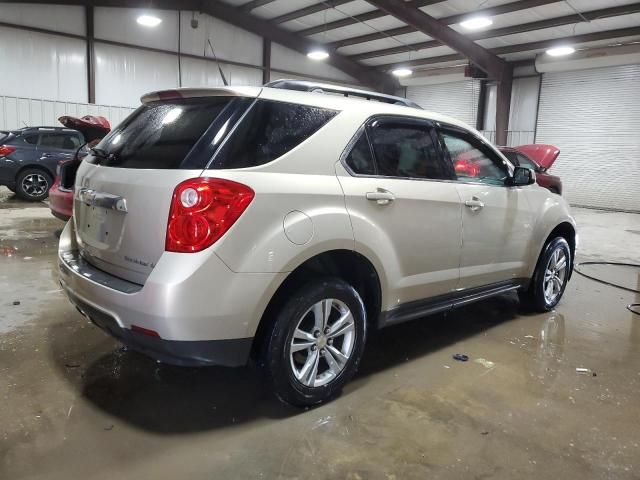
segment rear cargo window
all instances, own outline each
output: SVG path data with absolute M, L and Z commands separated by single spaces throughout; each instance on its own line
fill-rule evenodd
M 309 106 L 266 100 L 258 100 L 244 118 L 214 158 L 209 168 L 216 169 L 226 169 L 252 167 L 267 163 L 280 157 L 297 146 L 316 132 L 338 113 L 337 111 Z
M 95 155 L 87 157 L 87 161 L 103 165 L 124 168 L 157 169 L 171 169 L 184 168 L 183 163 L 194 146 L 216 119 L 232 101 L 232 97 L 205 97 L 184 99 L 166 100 L 144 104 L 101 141 L 96 148 Z M 210 157 L 203 161 L 203 166 Z

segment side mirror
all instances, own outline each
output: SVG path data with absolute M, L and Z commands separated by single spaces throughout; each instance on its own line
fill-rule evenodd
M 531 169 L 525 167 L 517 166 L 514 168 L 513 175 L 509 177 L 507 181 L 508 185 L 513 186 L 524 186 L 534 184 L 536 181 L 536 176 L 535 172 Z

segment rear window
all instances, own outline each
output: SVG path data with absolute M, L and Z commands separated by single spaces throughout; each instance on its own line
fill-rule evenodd
M 265 164 L 280 157 L 293 149 L 315 133 L 338 113 L 334 110 L 267 100 L 258 100 L 252 107 L 222 148 L 214 158 L 209 168 L 216 169 L 247 168 Z
M 233 100 L 233 97 L 208 97 L 198 98 L 167 100 L 145 104 L 140 107 L 97 145 L 96 150 L 99 154 L 87 157 L 87 161 L 104 165 L 125 168 L 164 169 L 184 168 L 183 163 L 192 149 L 207 130 Z

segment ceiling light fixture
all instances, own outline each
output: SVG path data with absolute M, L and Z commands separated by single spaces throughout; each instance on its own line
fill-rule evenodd
M 137 23 L 143 26 L 150 27 L 155 27 L 159 25 L 162 21 L 160 18 L 152 15 L 148 15 L 144 14 L 146 15 L 141 15 L 137 17 Z
M 464 28 L 470 30 L 476 30 L 482 28 L 487 27 L 493 24 L 493 21 L 488 17 L 473 17 L 475 18 L 470 18 L 461 22 L 460 25 Z
M 562 56 L 569 55 L 575 52 L 574 48 L 570 46 L 557 46 L 559 47 L 554 47 L 547 50 L 546 53 L 551 56 L 557 57 L 558 56 Z
M 403 77 L 410 76 L 413 72 L 411 69 L 402 67 L 400 68 L 393 69 L 391 73 L 395 76 L 399 77 Z
M 307 53 L 307 57 L 313 60 L 319 61 L 327 59 L 329 57 L 329 53 L 325 50 L 321 49 L 315 49 Z

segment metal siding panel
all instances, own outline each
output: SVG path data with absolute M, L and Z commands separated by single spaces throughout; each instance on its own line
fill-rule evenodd
M 553 144 L 560 148 L 562 153 L 550 172 L 562 177 L 567 198 L 572 204 L 607 209 L 640 211 L 640 111 L 640 64 L 578 71 L 550 73 L 543 74 L 537 129 L 536 142 Z
M 453 117 L 466 123 L 471 126 L 475 126 L 479 92 L 479 82 L 468 80 L 449 83 L 420 86 L 408 86 L 406 97 L 428 110 Z

